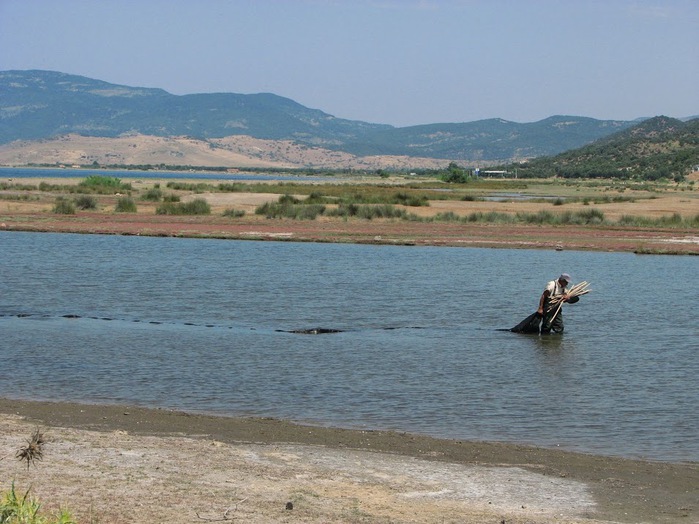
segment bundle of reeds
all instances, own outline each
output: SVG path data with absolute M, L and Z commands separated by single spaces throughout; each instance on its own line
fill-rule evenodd
M 584 281 L 577 284 L 567 291 L 568 299 L 577 297 L 586 294 L 590 291 L 588 282 Z M 547 312 L 556 311 L 551 318 L 551 321 L 556 318 L 564 302 L 563 297 L 565 295 L 558 295 L 550 298 Z

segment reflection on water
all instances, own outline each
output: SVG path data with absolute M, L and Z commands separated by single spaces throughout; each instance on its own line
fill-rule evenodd
M 8 397 L 126 403 L 231 415 L 268 416 L 343 427 L 396 429 L 450 438 L 519 442 L 593 452 L 667 460 L 699 460 L 698 328 L 691 308 L 674 308 L 676 296 L 697 296 L 697 280 L 674 278 L 697 272 L 694 257 L 642 257 L 626 254 L 283 243 L 0 232 L 0 354 L 3 364 L 0 395 Z M 591 283 L 592 292 L 566 310 L 566 333 L 542 337 L 497 331 L 514 325 L 535 308 L 546 281 L 565 271 Z M 338 332 L 312 335 L 288 331 L 327 327 Z

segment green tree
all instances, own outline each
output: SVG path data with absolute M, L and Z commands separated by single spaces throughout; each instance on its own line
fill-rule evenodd
M 440 173 L 440 179 L 445 182 L 450 183 L 464 183 L 468 182 L 469 178 L 469 174 L 466 169 L 462 168 L 454 162 L 450 162 L 445 171 Z

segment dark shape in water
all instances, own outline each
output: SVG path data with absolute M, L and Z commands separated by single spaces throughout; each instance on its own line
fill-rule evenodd
M 303 329 L 287 331 L 286 332 L 298 334 L 309 334 L 313 335 L 320 334 L 339 333 L 344 331 L 342 330 L 323 328 L 312 328 L 310 329 Z M 286 331 L 284 330 L 277 330 L 280 331 Z
M 540 329 L 540 325 L 543 317 L 540 313 L 536 312 L 527 317 L 514 327 L 509 330 L 509 331 L 517 333 L 528 334 L 538 334 Z

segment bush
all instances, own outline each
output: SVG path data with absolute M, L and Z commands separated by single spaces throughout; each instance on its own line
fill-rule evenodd
M 159 202 L 163 198 L 163 194 L 161 189 L 157 188 L 150 189 L 144 194 L 141 197 L 142 200 Z
M 198 198 L 192 201 L 184 203 L 166 202 L 156 208 L 156 214 L 173 215 L 207 215 L 211 213 L 210 205 L 203 198 Z
M 71 201 L 61 197 L 56 199 L 54 207 L 53 212 L 57 214 L 76 214 L 76 209 L 75 204 Z
M 84 186 L 93 187 L 97 186 L 104 187 L 121 188 L 122 184 L 120 179 L 115 177 L 110 177 L 95 175 L 91 175 L 86 178 L 79 183 L 79 185 Z
M 399 192 L 394 195 L 391 203 L 399 205 L 410 206 L 412 207 L 429 206 L 429 201 L 426 195 L 410 195 L 403 192 Z
M 81 195 L 75 199 L 75 203 L 76 207 L 82 210 L 93 210 L 97 209 L 97 202 L 95 198 L 91 196 L 85 195 Z
M 223 216 L 225 217 L 238 218 L 242 217 L 245 215 L 245 211 L 241 210 L 232 209 L 228 209 L 223 212 Z
M 372 205 L 368 206 L 360 206 L 357 215 L 358 217 L 370 220 L 374 218 L 407 218 L 407 214 L 405 210 L 401 210 L 397 209 L 391 205 Z
M 123 183 L 119 178 L 102 176 L 96 175 L 92 175 L 81 181 L 78 185 L 78 189 L 83 190 L 79 192 L 93 192 L 103 194 L 115 193 L 124 190 L 131 190 L 132 188 L 131 184 Z
M 309 204 L 307 205 L 289 202 L 300 202 L 296 199 L 290 199 L 282 196 L 277 203 L 266 203 L 256 208 L 255 213 L 259 215 L 263 215 L 267 218 L 279 218 L 302 219 L 312 220 L 325 212 L 325 206 L 320 204 Z
M 359 210 L 359 205 L 352 203 L 340 203 L 337 208 L 326 213 L 328 216 L 345 217 L 349 217 L 356 216 Z
M 604 222 L 604 214 L 597 209 L 592 209 L 581 211 L 576 214 L 584 224 L 600 224 Z
M 117 212 L 133 213 L 137 212 L 137 207 L 135 201 L 130 197 L 120 197 L 117 201 L 115 208 L 116 213 Z

